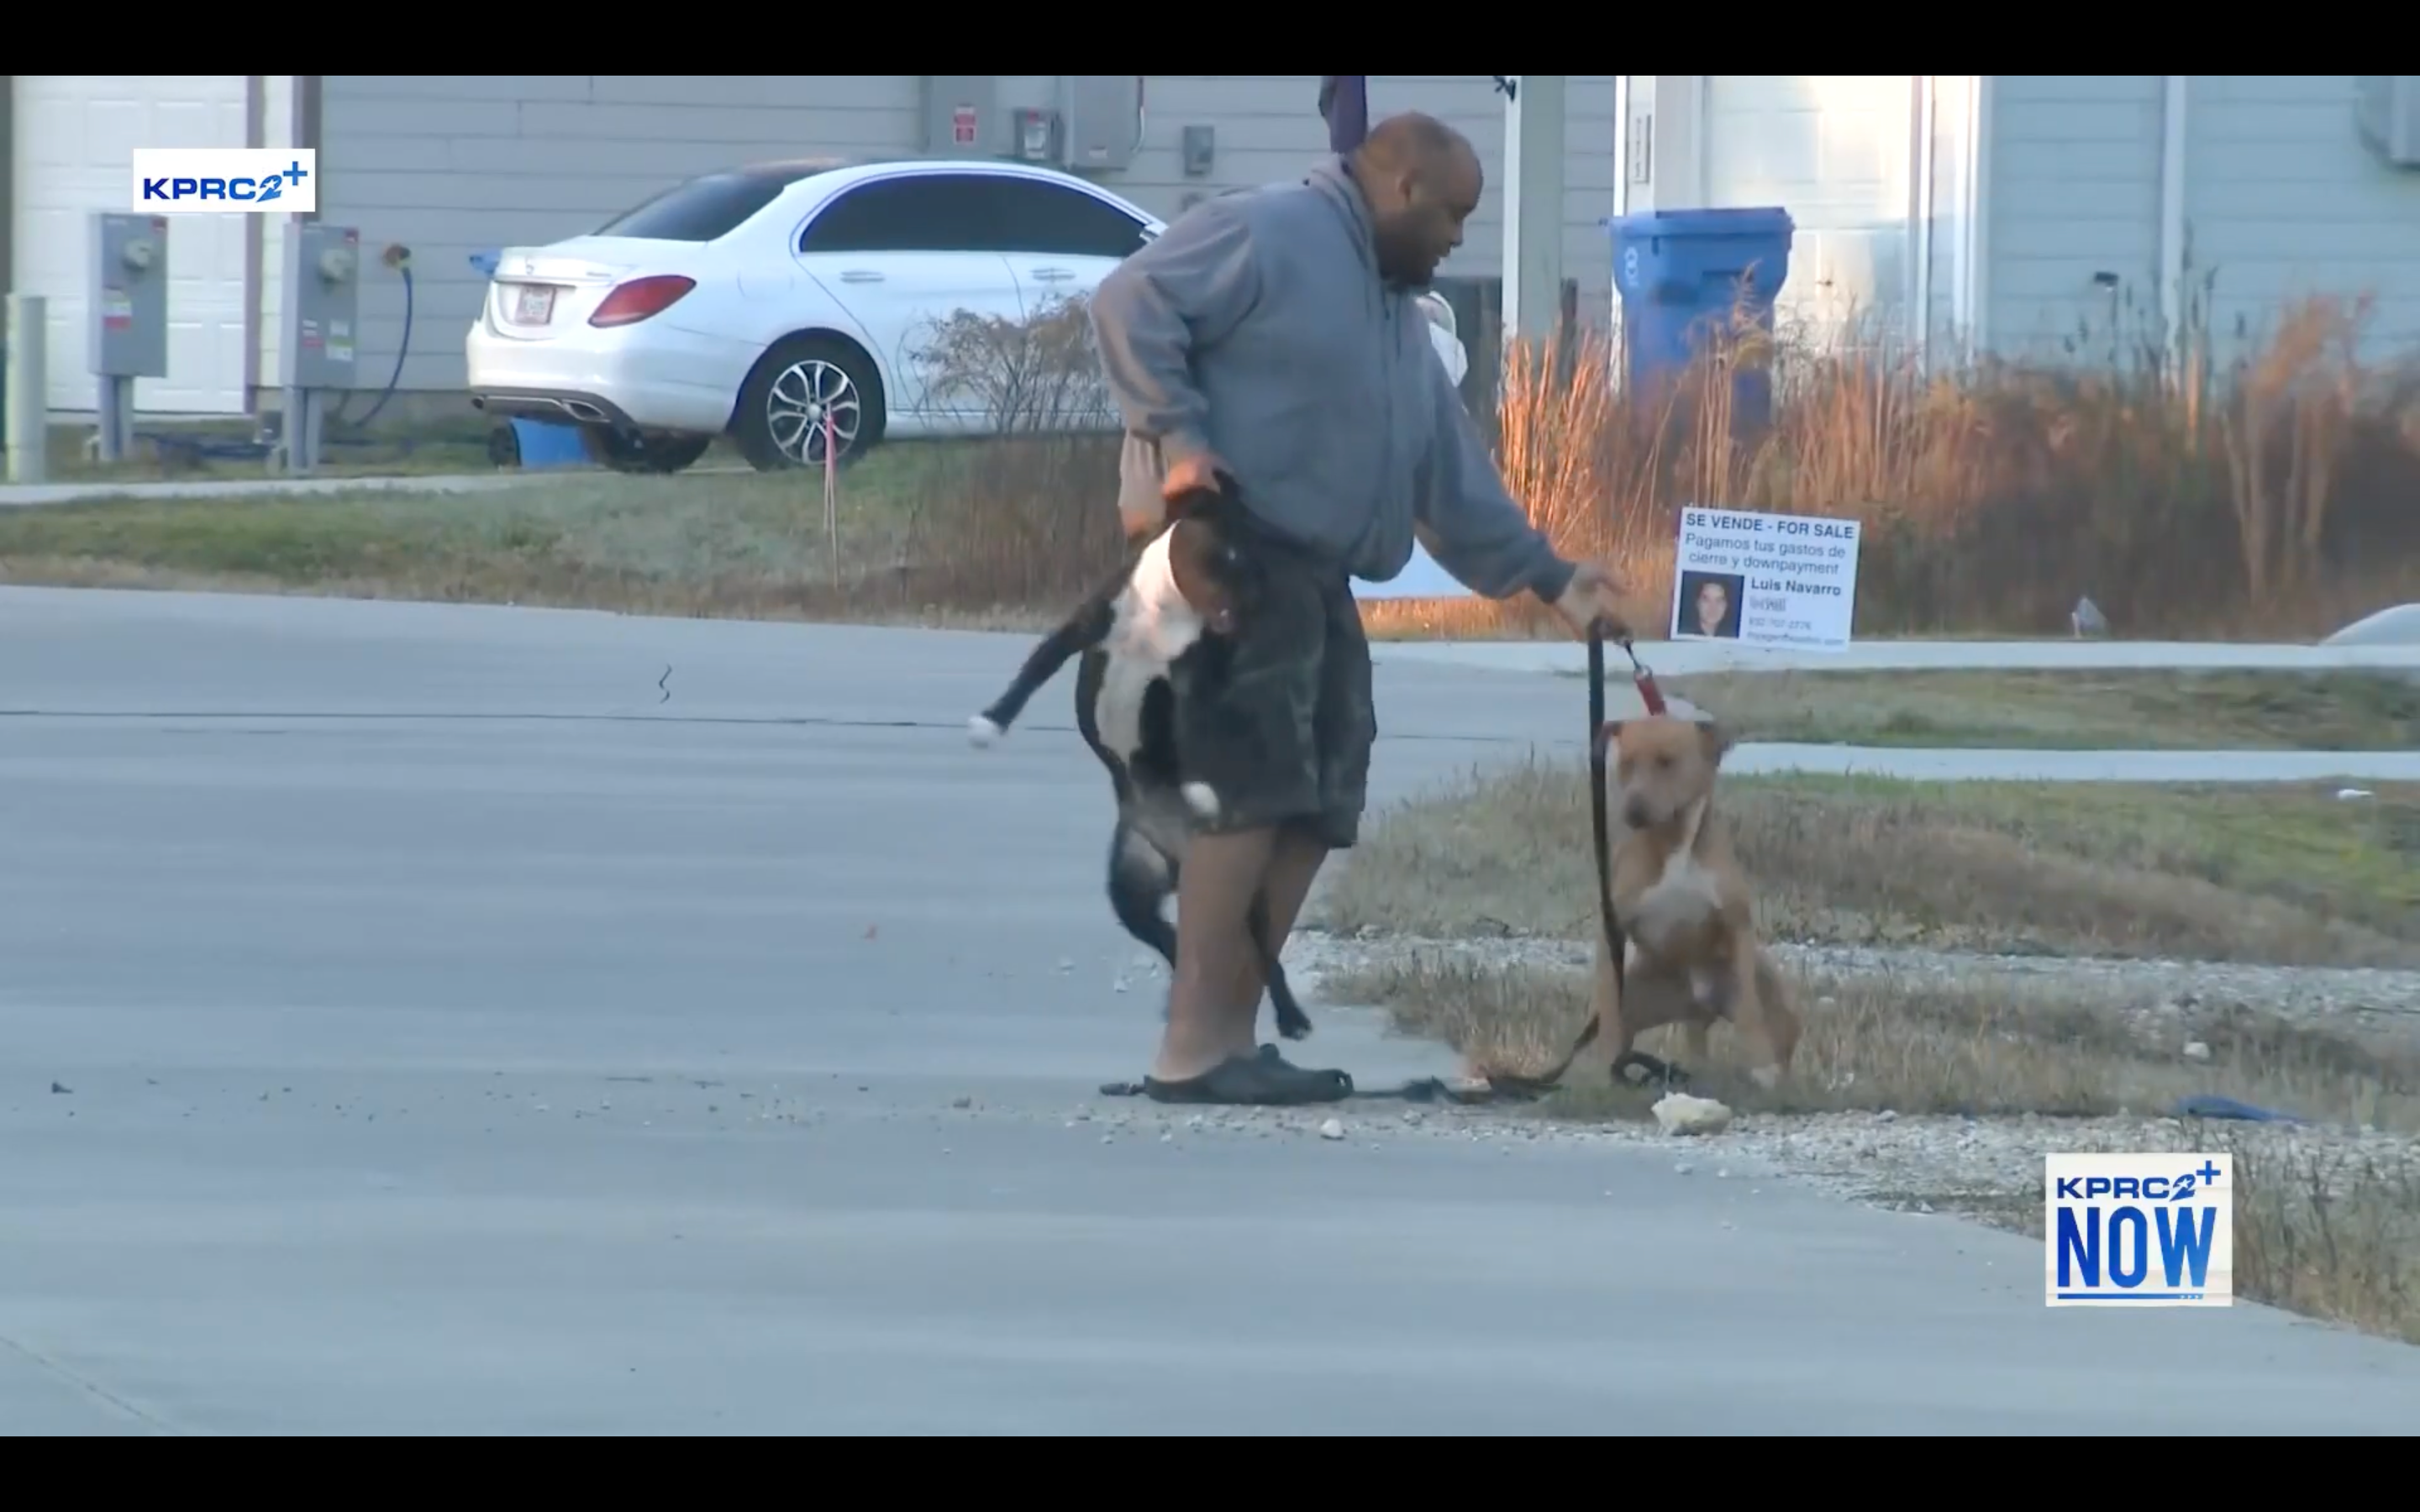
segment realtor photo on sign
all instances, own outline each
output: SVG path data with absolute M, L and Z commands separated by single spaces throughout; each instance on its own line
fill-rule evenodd
M 1744 579 L 1739 574 L 1685 572 L 1682 576 L 1681 593 L 1676 597 L 1676 619 L 1671 631 L 1675 639 L 1693 637 L 1738 639 L 1739 623 L 1735 609 L 1743 597 Z
M 1673 640 L 1726 640 L 1762 648 L 1844 650 L 1851 643 L 1859 538 L 1857 520 L 1708 509 L 1692 506 L 1683 509 L 1670 618 Z

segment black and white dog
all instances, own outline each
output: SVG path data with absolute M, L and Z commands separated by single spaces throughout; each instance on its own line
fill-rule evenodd
M 1235 629 L 1254 612 L 1264 569 L 1226 495 L 1203 489 L 1171 501 L 1169 524 L 1035 648 L 999 700 L 970 720 L 970 737 L 980 748 L 1001 737 L 1030 699 L 1072 656 L 1080 656 L 1076 702 L 1078 730 L 1111 778 L 1118 815 L 1108 856 L 1108 893 L 1117 918 L 1129 933 L 1175 967 L 1176 934 L 1161 912 L 1176 890 L 1193 824 L 1219 816 L 1223 801 L 1215 787 L 1187 767 L 1176 738 L 1176 703 L 1184 691 L 1214 687 L 1222 679 Z M 1293 995 L 1267 935 L 1265 898 L 1255 897 L 1247 922 L 1260 952 L 1280 1035 L 1295 1041 L 1311 1034 L 1311 1022 Z

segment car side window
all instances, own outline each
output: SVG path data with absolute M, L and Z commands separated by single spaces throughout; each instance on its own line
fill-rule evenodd
M 853 186 L 822 207 L 799 239 L 800 254 L 913 252 L 998 252 L 999 230 L 985 179 L 975 176 L 933 174 L 878 179 Z
M 1122 259 L 1145 245 L 1144 224 L 1105 201 L 1068 186 L 1032 179 L 1005 177 L 997 180 L 998 224 L 1005 252 Z

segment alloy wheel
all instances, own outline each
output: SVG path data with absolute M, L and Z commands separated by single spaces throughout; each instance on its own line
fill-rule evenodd
M 788 365 L 775 379 L 767 393 L 767 425 L 771 440 L 784 456 L 804 467 L 824 466 L 829 419 L 830 441 L 840 457 L 845 458 L 853 449 L 862 420 L 862 404 L 856 383 L 843 368 L 821 358 L 809 358 Z

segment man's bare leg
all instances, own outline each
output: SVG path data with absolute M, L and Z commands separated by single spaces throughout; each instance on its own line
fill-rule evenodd
M 1196 834 L 1189 841 L 1177 892 L 1177 963 L 1163 1039 L 1151 1076 L 1162 1082 L 1185 1082 L 1204 1074 L 1236 1054 L 1251 1054 L 1259 995 L 1244 990 L 1258 979 L 1257 955 L 1246 922 L 1252 898 L 1269 871 L 1278 832 L 1271 827 L 1220 834 Z
M 1309 832 L 1288 826 L 1277 831 L 1263 883 L 1265 895 L 1266 949 L 1273 953 L 1281 951 L 1329 851 Z M 1238 1018 L 1241 1040 L 1229 1044 L 1231 1054 L 1253 1054 L 1259 1004 L 1266 986 L 1266 974 L 1257 951 L 1247 958 L 1237 997 L 1249 1007 Z

